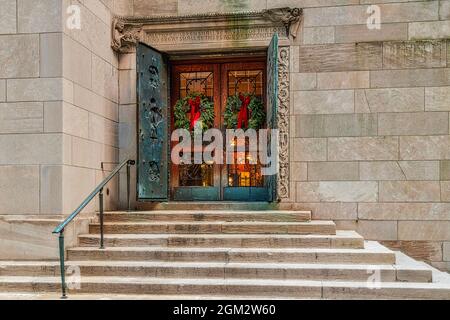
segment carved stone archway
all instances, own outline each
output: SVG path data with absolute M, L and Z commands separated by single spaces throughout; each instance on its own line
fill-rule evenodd
M 112 26 L 112 48 L 119 53 L 133 53 L 137 43 L 141 42 L 167 53 L 172 54 L 195 53 L 211 53 L 266 49 L 274 33 L 278 33 L 280 40 L 278 52 L 278 111 L 277 118 L 280 134 L 279 157 L 279 171 L 277 184 L 278 199 L 285 199 L 290 197 L 289 168 L 289 127 L 290 93 L 290 39 L 295 39 L 299 31 L 302 15 L 302 9 L 296 8 L 280 8 L 254 12 L 226 13 L 217 13 L 183 16 L 131 17 L 114 16 Z

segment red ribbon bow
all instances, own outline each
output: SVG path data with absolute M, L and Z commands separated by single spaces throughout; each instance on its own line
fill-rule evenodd
M 243 127 L 247 128 L 248 127 L 249 119 L 249 111 L 248 107 L 251 101 L 251 97 L 249 96 L 245 97 L 241 94 L 238 96 L 242 103 L 241 106 L 238 116 L 238 129 L 245 128 Z
M 188 102 L 191 108 L 191 112 L 190 127 L 191 131 L 195 126 L 195 125 L 199 120 L 201 116 L 201 112 L 200 107 L 201 101 L 200 96 L 197 96 L 195 100 L 191 99 L 190 98 Z

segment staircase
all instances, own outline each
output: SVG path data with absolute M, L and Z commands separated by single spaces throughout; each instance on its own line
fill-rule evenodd
M 91 223 L 89 234 L 79 235 L 79 247 L 67 249 L 68 282 L 74 270 L 80 270 L 80 287 L 69 291 L 69 298 L 193 299 L 199 298 L 218 299 L 305 299 L 450 299 L 450 275 L 436 270 L 424 263 L 415 261 L 398 252 L 394 252 L 376 242 L 366 241 L 354 231 L 337 231 L 334 223 L 330 221 L 311 221 L 311 212 L 301 211 L 275 211 L 263 210 L 253 211 L 192 209 L 183 211 L 179 204 L 174 211 L 164 208 L 151 211 L 105 213 L 105 249 L 99 249 L 99 225 L 96 220 Z M 0 261 L 0 297 L 33 298 L 57 298 L 60 290 L 59 263 L 54 261 Z

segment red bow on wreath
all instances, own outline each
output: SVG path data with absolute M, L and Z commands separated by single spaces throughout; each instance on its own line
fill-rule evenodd
M 200 96 L 197 96 L 195 100 L 190 98 L 188 102 L 191 108 L 191 112 L 190 129 L 192 130 L 195 126 L 197 122 L 200 118 L 201 116 L 201 112 L 200 107 L 201 101 Z
M 239 129 L 248 127 L 249 117 L 249 111 L 248 107 L 251 101 L 251 97 L 249 96 L 245 97 L 241 94 L 238 96 L 242 103 L 241 106 L 238 116 L 237 126 L 238 128 Z

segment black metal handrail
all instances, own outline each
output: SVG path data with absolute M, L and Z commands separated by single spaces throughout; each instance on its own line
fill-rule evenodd
M 60 266 L 62 290 L 62 299 L 67 297 L 66 291 L 65 272 L 65 259 L 64 236 L 64 231 L 66 227 L 94 198 L 98 193 L 99 197 L 100 230 L 100 249 L 104 249 L 104 228 L 103 217 L 104 213 L 103 198 L 103 189 L 112 178 L 117 175 L 122 168 L 126 165 L 127 167 L 127 198 L 128 212 L 131 208 L 130 195 L 130 170 L 131 166 L 136 164 L 134 160 L 125 160 L 116 167 L 94 190 L 80 205 L 80 206 L 59 225 L 55 229 L 52 233 L 55 234 L 59 234 L 59 246 Z

